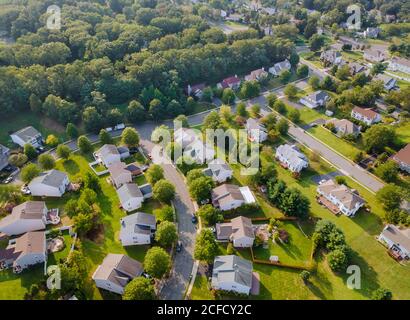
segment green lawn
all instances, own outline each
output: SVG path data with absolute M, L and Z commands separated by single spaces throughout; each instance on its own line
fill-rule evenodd
M 194 300 L 212 300 L 214 299 L 212 294 L 208 286 L 208 281 L 206 277 L 206 276 L 198 274 L 195 279 L 195 280 L 191 293 L 191 299 Z
M 400 143 L 410 143 L 410 123 L 409 121 L 405 123 L 396 128 L 396 132 L 398 136 L 398 139 Z

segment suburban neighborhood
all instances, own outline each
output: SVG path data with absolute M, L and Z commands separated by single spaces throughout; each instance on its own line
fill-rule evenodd
M 36 0 L 26 3 L 6 0 L 0 6 L 0 96 L 0 300 L 186 300 L 370 300 L 410 300 L 410 14 L 406 0 L 371 2 L 362 5 L 361 22 L 352 26 L 348 6 L 354 2 L 306 1 L 177 1 L 61 1 L 62 26 L 52 30 L 45 22 L 50 12 L 46 3 Z M 352 265 L 361 271 L 361 285 L 353 288 L 347 281 Z M 60 275 L 58 286 L 49 283 L 56 272 Z

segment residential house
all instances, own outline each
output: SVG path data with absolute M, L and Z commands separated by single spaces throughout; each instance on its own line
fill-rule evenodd
M 237 292 L 237 293 L 249 295 L 252 287 L 253 275 L 253 266 L 251 262 L 235 255 L 227 255 L 223 256 L 219 256 L 215 257 L 214 261 L 212 274 L 211 287 L 216 290 L 221 290 Z
M 276 8 L 270 7 L 263 7 L 262 6 L 261 11 L 267 14 L 268 15 L 274 15 L 276 12 Z
M 67 174 L 61 171 L 53 169 L 42 173 L 38 176 L 33 179 L 28 185 L 29 190 L 31 191 L 32 196 L 47 197 L 61 197 L 66 191 L 70 183 L 69 179 Z
M 121 207 L 123 209 L 128 212 L 133 211 L 140 208 L 141 207 L 143 202 L 144 202 L 144 197 L 140 189 L 136 184 L 132 183 L 126 183 L 116 190 L 120 201 Z
M 229 21 L 238 22 L 243 22 L 241 21 L 245 18 L 244 17 L 242 14 L 232 13 L 230 14 L 228 15 L 230 16 L 226 16 L 225 19 L 225 20 Z
M 3 218 L 0 222 L 0 232 L 5 234 L 9 236 L 19 235 L 28 232 L 33 231 L 42 230 L 46 228 L 47 213 L 48 209 L 44 201 L 28 201 L 16 206 L 12 209 L 12 213 Z
M 43 138 L 40 132 L 35 129 L 34 127 L 30 126 L 28 126 L 16 132 L 11 134 L 10 136 L 13 142 L 22 147 L 23 147 L 27 144 L 29 144 L 36 148 L 42 146 L 43 142 Z
M 392 160 L 394 160 L 399 165 L 400 169 L 409 173 L 410 173 L 410 143 L 403 148 L 394 155 L 392 156 Z
M 275 63 L 273 67 L 269 68 L 268 72 L 275 76 L 280 76 L 281 73 L 286 70 L 288 71 L 291 69 L 291 65 L 290 63 L 286 58 L 285 60 L 277 63 Z
M 10 149 L 0 144 L 0 171 L 2 170 L 9 165 L 9 161 L 8 161 L 10 154 Z
M 366 70 L 365 66 L 362 65 L 358 63 L 354 62 L 350 63 L 349 62 L 349 66 L 350 74 L 353 76 L 361 72 L 364 72 Z
M 192 86 L 188 84 L 187 88 L 186 89 L 186 94 L 189 96 L 191 96 L 201 99 L 203 94 L 203 90 L 205 89 L 206 85 L 205 83 L 201 83 Z
M 121 162 L 116 162 L 114 163 L 108 167 L 108 170 L 110 174 L 110 178 L 113 185 L 117 188 L 119 188 L 123 185 L 127 183 L 131 183 L 132 181 L 132 175 L 131 171 L 127 170 L 127 166 L 125 163 Z
M 391 224 L 387 224 L 381 233 L 378 238 L 379 241 L 387 246 L 390 252 L 393 256 L 399 260 L 403 259 L 408 260 L 410 259 L 410 228 L 403 229 Z
M 129 149 L 125 147 L 118 147 L 112 144 L 106 144 L 99 149 L 99 150 L 94 153 L 94 157 L 107 168 L 111 166 L 111 165 L 129 157 L 130 155 Z
M 330 65 L 338 65 L 340 64 L 342 60 L 342 56 L 340 52 L 335 50 L 326 50 L 322 52 L 320 56 L 320 60 L 324 62 L 325 64 Z
M 129 215 L 125 217 L 120 220 L 121 227 L 120 232 L 120 240 L 123 246 L 137 245 L 141 245 L 150 244 L 155 232 L 156 228 L 156 220 L 154 215 L 141 212 L 137 212 L 137 213 Z
M 394 71 L 399 71 L 405 73 L 410 74 L 410 60 L 405 58 L 398 57 L 394 57 L 390 60 L 389 64 L 388 69 Z
M 357 120 L 361 121 L 370 126 L 371 125 L 375 123 L 377 123 L 381 121 L 381 115 L 378 113 L 369 108 L 364 109 L 366 108 L 357 107 L 357 106 L 352 109 L 351 113 L 351 117 Z
M 372 79 L 378 81 L 382 81 L 384 86 L 385 90 L 389 91 L 395 88 L 397 84 L 397 79 L 384 74 L 378 74 Z
M 239 89 L 241 82 L 240 78 L 235 75 L 224 79 L 219 83 L 217 85 L 218 88 L 222 89 L 231 88 L 232 90 L 236 90 Z
M 140 262 L 122 254 L 108 254 L 104 259 L 101 265 L 98 266 L 92 277 L 97 287 L 103 289 L 122 295 L 127 284 L 133 279 L 142 275 L 143 267 Z
M 248 81 L 260 81 L 267 78 L 268 76 L 268 72 L 265 71 L 264 68 L 260 68 L 262 69 L 258 69 L 253 71 L 252 70 L 250 74 L 245 76 L 245 80 Z
M 365 59 L 372 62 L 383 62 L 386 58 L 386 54 L 383 52 L 379 50 L 367 49 L 369 50 L 365 50 L 363 55 L 364 59 Z
M 323 197 L 327 200 L 331 202 L 334 206 L 329 206 L 339 212 L 341 211 L 344 215 L 351 217 L 355 215 L 358 210 L 366 203 L 355 191 L 350 189 L 344 184 L 339 184 L 333 180 L 329 179 L 320 183 L 317 189 L 318 194 Z M 326 206 L 327 202 L 326 201 L 322 201 Z
M 380 33 L 380 28 L 376 27 L 368 27 L 363 33 L 364 37 L 367 38 L 373 38 L 373 39 L 378 37 Z
M 211 192 L 212 204 L 216 207 L 223 211 L 235 209 L 245 204 L 251 204 L 256 203 L 256 199 L 250 190 L 248 186 L 240 187 L 238 185 L 228 184 L 224 184 L 214 188 Z
M 46 236 L 44 231 L 36 231 L 34 232 L 28 232 L 18 238 L 11 240 L 6 248 L 0 250 L 0 264 L 4 267 L 13 267 L 13 272 L 19 273 L 23 270 L 37 264 L 46 262 L 47 258 Z
M 204 175 L 211 177 L 215 182 L 221 183 L 227 181 L 227 180 L 232 178 L 233 172 L 233 171 L 230 167 L 224 160 L 220 159 L 214 159 L 208 163 L 208 167 L 207 168 L 203 170 Z
M 142 194 L 144 199 L 148 199 L 152 197 L 153 196 L 153 192 L 152 187 L 151 185 L 147 183 L 148 184 L 140 185 L 139 188 Z
M 357 137 L 359 135 L 361 131 L 361 127 L 346 119 L 338 119 L 334 118 L 332 119 L 331 119 L 326 122 L 327 124 L 331 123 L 333 124 L 335 129 L 338 136 L 342 137 L 348 135 L 352 135 Z
M 275 157 L 285 166 L 292 172 L 299 172 L 308 167 L 309 163 L 307 157 L 302 153 L 300 151 L 295 145 L 284 144 L 279 146 L 276 150 Z
M 179 144 L 180 144 L 183 150 L 184 155 L 191 157 L 195 162 L 200 163 L 204 163 L 205 161 L 209 161 L 213 159 L 215 155 L 215 151 L 213 146 L 204 143 L 201 139 L 195 132 L 195 131 L 189 128 L 180 128 L 174 132 L 174 141 Z
M 300 103 L 312 109 L 319 107 L 324 106 L 327 101 L 330 100 L 330 96 L 324 91 L 319 90 L 311 94 L 300 99 Z
M 234 247 L 243 248 L 248 247 L 252 247 L 254 242 L 255 236 L 251 219 L 243 216 L 239 216 L 226 223 L 217 223 L 215 229 L 216 227 L 216 236 L 217 240 L 222 241 L 232 241 Z
M 254 141 L 259 142 L 259 143 L 263 142 L 267 139 L 268 135 L 266 128 L 263 124 L 261 124 L 259 120 L 253 118 L 249 118 L 246 123 L 246 128 L 249 140 L 253 142 Z

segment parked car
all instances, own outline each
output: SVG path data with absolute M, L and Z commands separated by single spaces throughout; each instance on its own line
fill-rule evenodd
M 6 178 L 3 182 L 4 184 L 8 184 L 13 181 L 14 177 L 12 176 L 10 176 Z
M 137 147 L 130 147 L 129 150 L 130 154 L 134 154 L 138 152 L 139 152 L 139 151 Z
M 151 279 L 152 278 L 148 273 L 144 272 L 143 271 L 142 276 L 148 279 Z
M 43 153 L 45 150 L 46 149 L 42 146 L 37 147 L 36 149 L 39 153 Z
M 194 214 L 191 219 L 192 223 L 195 224 L 199 221 L 198 220 L 196 216 Z
M 117 124 L 114 128 L 114 130 L 121 130 L 125 128 L 125 124 L 121 123 L 122 124 Z
M 178 241 L 176 247 L 176 252 L 180 252 L 182 249 L 182 242 L 180 241 Z
M 28 187 L 27 185 L 23 185 L 20 190 L 21 190 L 21 192 L 25 195 L 30 195 L 31 193 L 31 192 Z

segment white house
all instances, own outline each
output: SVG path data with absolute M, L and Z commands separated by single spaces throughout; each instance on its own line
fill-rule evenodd
M 183 150 L 183 155 L 186 155 L 192 158 L 195 162 L 199 163 L 203 163 L 206 161 L 211 161 L 215 155 L 215 151 L 213 146 L 204 143 L 197 133 L 193 129 L 187 128 L 178 128 L 174 133 L 174 141 L 180 145 Z
M 410 60 L 408 59 L 403 58 L 399 57 L 393 57 L 389 63 L 388 69 L 394 71 L 398 71 L 410 74 Z
M 237 208 L 245 204 L 251 204 L 256 203 L 256 199 L 250 190 L 248 186 L 240 187 L 236 185 L 230 184 L 224 184 L 214 188 L 211 192 L 212 204 L 216 207 L 223 211 L 225 211 Z
M 204 175 L 211 177 L 213 180 L 219 183 L 225 182 L 227 180 L 232 178 L 233 172 L 233 171 L 227 163 L 221 159 L 218 158 L 213 160 L 208 163 L 208 167 L 207 168 L 203 170 Z
M 300 151 L 295 145 L 284 144 L 279 146 L 276 150 L 275 157 L 292 172 L 299 172 L 308 167 L 309 163 L 307 157 L 302 153 Z
M 378 74 L 372 79 L 378 81 L 382 81 L 384 86 L 385 90 L 389 91 L 395 88 L 397 84 L 397 79 L 384 74 Z
M 326 102 L 330 99 L 330 96 L 324 91 L 319 90 L 311 94 L 300 99 L 300 103 L 312 109 L 319 107 L 324 106 Z
M 22 147 L 24 147 L 24 145 L 29 144 L 36 148 L 41 146 L 43 141 L 43 138 L 40 132 L 33 127 L 32 126 L 28 126 L 16 132 L 11 134 L 10 136 L 13 142 Z
M 253 275 L 253 266 L 251 262 L 235 255 L 227 255 L 223 256 L 219 256 L 215 257 L 212 274 L 211 287 L 216 290 L 222 290 L 235 292 L 249 295 L 252 287 Z
M 394 161 L 399 165 L 400 169 L 407 172 L 408 173 L 410 173 L 410 143 L 400 150 L 394 155 L 390 158 Z
M 229 88 L 233 90 L 235 90 L 239 89 L 241 83 L 241 79 L 235 75 L 224 79 L 220 82 L 217 85 L 218 88 L 223 89 Z
M 129 156 L 129 152 L 128 150 L 128 154 L 124 148 L 124 152 L 120 153 L 119 146 L 118 148 L 114 145 L 110 144 L 106 144 L 100 148 L 100 149 L 93 154 L 97 161 L 98 161 L 108 168 L 110 166 L 115 163 L 119 162 L 123 159 L 127 158 Z
M 269 68 L 268 72 L 275 76 L 280 76 L 281 73 L 286 70 L 288 71 L 291 69 L 291 65 L 289 61 L 286 58 L 285 60 L 277 63 L 273 66 Z
M 122 254 L 108 254 L 103 261 L 101 265 L 98 266 L 92 277 L 97 287 L 102 289 L 122 295 L 127 284 L 135 278 L 141 276 L 144 268 L 140 262 Z
M 0 263 L 5 267 L 13 267 L 13 271 L 17 273 L 32 266 L 40 263 L 44 263 L 47 259 L 47 252 L 45 232 L 43 231 L 36 231 L 34 232 L 28 232 L 18 238 L 11 240 L 6 248 L 7 249 L 0 249 Z
M 49 197 L 61 197 L 66 191 L 70 183 L 69 179 L 66 173 L 54 169 L 42 173 L 37 177 L 34 178 L 28 185 L 28 187 L 31 192 L 32 196 Z
M 410 257 L 410 228 L 403 229 L 391 224 L 387 224 L 379 236 L 378 240 L 387 246 L 389 250 L 393 255 L 395 257 L 400 260 L 404 259 L 409 261 Z
M 190 86 L 192 85 L 187 84 L 189 85 L 186 87 L 186 94 L 189 96 L 193 96 L 199 99 L 201 99 L 203 94 L 203 90 L 205 89 L 206 85 L 205 83 L 201 83 Z
M 245 76 L 245 80 L 248 81 L 259 81 L 267 78 L 268 74 L 269 73 L 265 71 L 264 68 L 263 68 L 252 71 L 250 74 L 249 74 Z
M 368 27 L 363 33 L 364 37 L 367 38 L 377 38 L 380 32 L 380 28 L 376 27 Z
M 121 227 L 120 232 L 120 240 L 123 246 L 137 245 L 141 245 L 150 244 L 155 232 L 156 228 L 156 220 L 154 215 L 141 212 L 137 212 L 137 213 L 129 215 L 125 217 L 120 220 Z
M 267 132 L 266 127 L 257 120 L 258 119 L 249 118 L 246 123 L 246 128 L 249 140 L 253 142 L 254 141 L 260 142 L 260 143 L 266 140 L 268 136 Z
M 28 201 L 14 207 L 11 214 L 8 215 L 1 220 L 0 221 L 0 232 L 5 234 L 9 236 L 17 235 L 32 231 L 42 230 L 46 228 L 46 216 L 48 211 L 46 205 L 44 201 Z
M 132 183 L 126 183 L 116 190 L 121 204 L 122 209 L 123 209 L 128 212 L 133 211 L 140 208 L 141 207 L 144 200 L 144 197 L 140 189 L 136 184 Z
M 365 204 L 365 201 L 354 191 L 349 188 L 343 184 L 340 185 L 333 180 L 329 179 L 320 183 L 317 189 L 318 194 L 322 196 L 329 201 L 341 211 L 345 215 L 350 217 L 354 216 L 359 209 Z
M 364 59 L 365 59 L 372 62 L 381 62 L 385 60 L 386 58 L 386 54 L 383 52 L 379 50 L 375 50 L 369 49 L 370 50 L 365 50 L 363 55 Z
M 127 165 L 125 163 L 121 162 L 116 162 L 111 165 L 108 168 L 109 174 L 110 172 L 110 177 L 111 181 L 116 188 L 120 188 L 123 185 L 127 183 L 131 183 L 132 181 L 132 172 L 126 169 Z
M 334 65 L 339 65 L 342 61 L 342 56 L 340 52 L 335 50 L 326 50 L 321 53 L 320 60 L 327 64 Z
M 346 119 L 338 119 L 334 118 L 327 121 L 326 124 L 330 124 L 331 123 L 333 124 L 335 129 L 338 136 L 342 137 L 348 135 L 358 136 L 359 135 L 361 131 L 361 127 Z
M 234 247 L 243 248 L 248 247 L 252 247 L 254 242 L 255 236 L 251 219 L 243 216 L 239 216 L 226 223 L 217 223 L 215 227 L 216 231 L 216 236 L 217 240 L 222 241 L 232 241 Z
M 8 159 L 10 155 L 10 149 L 0 144 L 0 171 L 2 170 L 9 165 L 9 163 Z
M 369 126 L 382 120 L 380 114 L 370 109 L 365 109 L 357 106 L 352 109 L 351 113 L 351 117 L 355 119 L 363 122 Z

